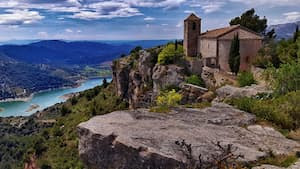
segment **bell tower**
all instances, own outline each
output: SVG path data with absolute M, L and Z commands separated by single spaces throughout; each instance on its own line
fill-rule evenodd
M 192 13 L 188 18 L 184 20 L 184 48 L 185 54 L 186 56 L 195 57 L 199 54 L 198 51 L 198 46 L 201 44 L 198 44 L 198 39 L 201 33 L 201 19 L 194 14 Z

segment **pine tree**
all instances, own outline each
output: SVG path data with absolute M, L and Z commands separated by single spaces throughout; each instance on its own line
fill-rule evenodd
M 105 78 L 104 77 L 102 84 L 102 85 L 105 89 L 108 85 L 107 79 Z
M 236 74 L 239 72 L 240 62 L 240 52 L 239 54 L 240 43 L 238 35 L 235 35 L 231 45 L 229 57 L 229 64 L 231 71 L 232 72 Z

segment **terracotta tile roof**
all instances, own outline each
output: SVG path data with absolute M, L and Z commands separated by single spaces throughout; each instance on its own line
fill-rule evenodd
M 216 38 L 221 36 L 236 29 L 240 27 L 240 25 L 236 25 L 232 26 L 221 28 L 208 31 L 201 34 L 200 36 L 204 38 Z

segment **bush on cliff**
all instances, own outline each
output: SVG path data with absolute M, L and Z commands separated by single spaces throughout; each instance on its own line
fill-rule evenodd
M 162 91 L 159 96 L 158 96 L 156 101 L 157 107 L 152 108 L 151 111 L 154 112 L 164 113 L 169 112 L 170 108 L 174 107 L 178 105 L 182 99 L 182 95 L 178 93 L 177 93 L 175 89 L 170 90 L 172 91 Z
M 237 80 L 239 84 L 240 87 L 249 86 L 253 85 L 251 84 L 256 84 L 256 82 L 252 73 L 250 72 L 242 72 L 238 74 Z
M 273 68 L 275 67 L 269 68 L 268 68 L 265 74 L 266 74 L 267 82 L 272 86 L 274 91 L 276 95 L 283 95 L 290 92 L 300 90 L 300 60 L 297 62 L 293 61 L 293 62 L 285 64 L 280 65 L 280 69 Z
M 275 98 L 271 98 L 266 99 L 262 98 L 247 98 L 247 97 L 236 99 L 227 100 L 228 103 L 237 107 L 237 108 L 247 112 L 255 114 L 258 118 L 269 121 L 273 123 L 281 128 L 286 129 L 295 129 L 300 128 L 300 109 L 299 105 L 300 101 L 300 90 L 297 91 L 288 93 L 288 94 Z
M 187 83 L 203 87 L 205 87 L 205 84 L 202 78 L 196 75 L 192 75 L 188 77 L 187 76 L 186 83 Z
M 183 56 L 183 46 L 178 44 L 176 46 L 174 43 L 170 43 L 161 51 L 158 57 L 158 63 L 163 65 L 170 64 L 174 63 L 175 61 Z

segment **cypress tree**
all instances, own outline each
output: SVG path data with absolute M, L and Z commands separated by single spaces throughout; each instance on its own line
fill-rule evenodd
M 296 42 L 299 35 L 299 26 L 297 24 L 296 29 L 296 31 L 295 31 L 293 39 L 295 43 Z
M 229 64 L 231 71 L 232 72 L 236 74 L 239 72 L 240 62 L 240 52 L 239 54 L 240 43 L 238 35 L 236 34 L 233 39 L 231 45 L 229 57 Z

